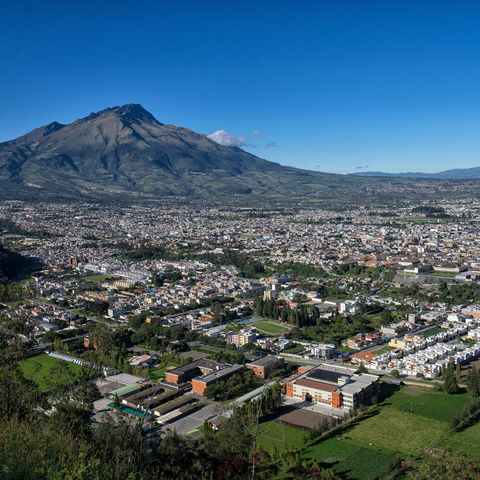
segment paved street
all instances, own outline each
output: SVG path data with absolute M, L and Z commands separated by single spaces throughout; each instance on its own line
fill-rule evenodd
M 189 432 L 202 426 L 205 420 L 207 420 L 215 416 L 219 412 L 220 408 L 218 405 L 212 403 L 205 406 L 193 413 L 185 417 L 173 422 L 166 424 L 160 428 L 162 432 L 166 432 L 170 430 L 180 434 L 183 434 Z

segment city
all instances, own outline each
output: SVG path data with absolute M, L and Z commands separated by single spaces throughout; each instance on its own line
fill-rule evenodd
M 166 438 L 172 433 L 199 439 L 206 425 L 218 430 L 235 410 L 252 408 L 267 393 L 276 399 L 255 438 L 260 445 L 276 441 L 268 432 L 281 425 L 285 436 L 277 445 L 292 445 L 291 435 L 325 435 L 381 402 L 390 390 L 406 384 L 418 396 L 427 388 L 442 391 L 450 364 L 456 369 L 456 382 L 470 391 L 471 374 L 480 364 L 480 278 L 478 205 L 471 201 L 449 200 L 433 209 L 428 204 L 392 209 L 373 206 L 352 207 L 341 211 L 314 208 L 262 209 L 183 204 L 147 207 L 140 204 L 121 208 L 95 204 L 29 204 L 20 200 L 0 203 L 1 244 L 29 260 L 29 270 L 16 290 L 2 293 L 3 333 L 8 344 L 17 346 L 27 357 L 19 362 L 21 370 L 43 391 L 50 391 L 56 383 L 83 378 L 97 387 L 92 397 L 92 421 L 102 425 L 106 416 L 117 424 L 123 417 L 139 423 L 149 437 Z M 402 454 L 397 454 L 394 466 L 401 465 Z

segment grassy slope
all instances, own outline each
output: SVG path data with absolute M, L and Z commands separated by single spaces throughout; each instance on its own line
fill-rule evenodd
M 349 479 L 373 479 L 397 456 L 405 457 L 422 455 L 426 447 L 433 445 L 442 446 L 465 451 L 480 456 L 480 450 L 477 445 L 480 437 L 480 425 L 476 425 L 460 433 L 453 434 L 449 433 L 449 424 L 454 415 L 470 400 L 466 394 L 452 396 L 440 392 L 430 391 L 417 387 L 408 386 L 401 389 L 383 402 L 377 414 L 372 415 L 342 432 L 337 436 L 317 443 L 304 450 L 304 456 L 313 457 L 330 464 L 334 470 Z

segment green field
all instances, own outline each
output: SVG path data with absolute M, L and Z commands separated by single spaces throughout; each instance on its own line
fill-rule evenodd
M 106 281 L 111 279 L 113 277 L 106 275 L 102 274 L 98 274 L 96 275 L 92 275 L 80 278 L 83 282 L 94 283 L 102 283 Z
M 408 455 L 418 454 L 430 445 L 438 444 L 448 432 L 451 419 L 469 400 L 468 395 L 451 395 L 434 391 L 427 391 L 421 387 L 408 386 L 403 388 L 385 401 L 379 409 L 379 413 L 361 422 L 347 433 L 353 442 L 359 446 L 378 448 L 386 453 L 398 452 Z
M 285 445 L 289 448 L 298 447 L 300 449 L 308 438 L 308 433 L 302 430 L 286 425 L 273 421 L 267 421 L 259 424 L 259 433 L 257 439 L 258 447 L 268 451 L 275 449 L 281 450 L 285 449 Z
M 423 333 L 422 336 L 425 338 L 435 335 L 438 333 L 440 333 L 445 331 L 447 330 L 439 327 L 436 327 Z
M 454 277 L 458 274 L 453 272 L 432 271 L 434 272 L 429 273 L 429 275 L 437 276 L 450 277 Z
M 271 333 L 274 334 L 282 332 L 287 330 L 287 328 L 281 326 L 273 323 L 261 321 L 259 322 L 255 322 L 254 325 L 257 328 L 267 333 Z
M 61 367 L 66 367 L 62 375 L 67 383 L 81 377 L 83 368 L 79 365 L 50 357 L 46 354 L 42 354 L 34 357 L 29 358 L 19 362 L 19 366 L 26 378 L 31 379 L 38 385 L 40 391 L 48 391 L 47 381 L 45 380 L 49 378 L 52 367 L 63 366 Z
M 452 433 L 441 442 L 440 446 L 450 448 L 453 450 L 460 450 L 480 458 L 480 450 L 479 446 L 480 432 L 480 423 L 477 424 L 470 427 L 461 432 Z
M 351 479 L 372 480 L 378 478 L 379 472 L 385 470 L 388 465 L 395 457 L 394 455 L 385 453 L 371 448 L 359 447 L 345 440 L 335 438 L 331 438 L 306 450 L 304 456 L 310 458 L 320 459 L 329 467 L 346 479 Z
M 157 380 L 164 377 L 168 367 L 172 366 L 176 367 L 180 365 L 171 362 L 161 361 L 156 367 L 149 370 L 149 375 L 151 380 Z
M 414 386 L 405 386 L 386 399 L 376 410 L 363 419 L 342 430 L 336 436 L 309 446 L 304 452 L 304 456 L 314 458 L 325 463 L 347 479 L 357 480 L 374 479 L 398 456 L 402 458 L 422 456 L 428 446 L 450 447 L 455 450 L 461 450 L 480 456 L 478 441 L 480 437 L 480 423 L 458 433 L 451 433 L 449 429 L 450 421 L 463 406 L 471 400 L 467 394 L 451 395 Z M 382 383 L 383 389 L 389 388 Z
M 394 347 L 387 346 L 383 346 L 377 350 L 370 352 L 379 355 L 383 353 L 389 352 L 395 349 Z

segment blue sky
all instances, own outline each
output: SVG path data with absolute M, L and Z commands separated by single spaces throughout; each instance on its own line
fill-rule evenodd
M 140 103 L 162 122 L 175 124 L 208 134 L 221 129 L 246 143 L 244 148 L 266 159 L 303 168 L 334 172 L 370 170 L 397 171 L 429 171 L 480 166 L 480 3 L 434 0 L 333 1 L 188 1 L 85 1 L 79 2 L 22 2 L 3 5 L 0 15 L 0 141 L 8 140 L 54 120 L 67 123 L 106 107 L 128 103 Z

